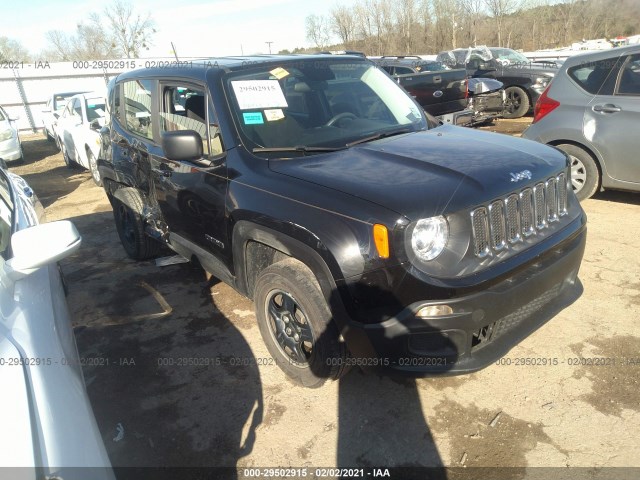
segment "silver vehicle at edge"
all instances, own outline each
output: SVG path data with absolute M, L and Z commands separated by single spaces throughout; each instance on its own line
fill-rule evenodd
M 614 189 L 640 191 L 640 163 L 638 156 L 640 145 L 640 44 L 571 57 L 565 61 L 555 78 L 539 99 L 535 107 L 533 124 L 523 133 L 522 137 L 558 147 L 570 156 L 572 163 L 571 171 L 573 188 L 580 200 L 589 198 L 600 189 Z
M 73 224 L 68 221 L 39 223 L 43 216 L 43 209 L 35 194 L 21 177 L 0 168 L 0 392 L 0 426 L 0 478 L 26 479 L 57 478 L 67 480 L 93 479 L 112 480 L 114 476 L 86 391 L 57 261 L 72 253 L 80 246 L 81 238 Z

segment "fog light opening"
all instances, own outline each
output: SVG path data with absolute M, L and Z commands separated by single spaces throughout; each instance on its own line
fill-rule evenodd
M 416 317 L 421 318 L 428 318 L 440 316 L 444 316 L 453 314 L 453 308 L 447 305 L 428 305 L 420 308 L 416 314 Z

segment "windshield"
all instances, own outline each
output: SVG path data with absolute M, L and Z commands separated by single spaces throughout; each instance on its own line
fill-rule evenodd
M 513 50 L 504 48 L 492 48 L 490 50 L 494 58 L 506 64 L 517 64 L 528 63 L 531 61 L 522 54 Z
M 258 65 L 249 71 L 243 70 L 230 73 L 226 83 L 230 99 L 230 107 L 240 131 L 243 141 L 249 150 L 269 148 L 274 149 L 293 149 L 322 151 L 322 149 L 343 148 L 370 137 L 426 129 L 427 125 L 425 114 L 409 95 L 381 70 L 368 61 L 356 61 L 312 59 L 284 62 L 275 68 L 272 62 L 267 66 Z
M 0 110 L 0 121 L 5 121 L 6 119 L 4 113 L 4 112 L 1 107 Z
M 87 117 L 89 122 L 100 118 L 104 118 L 105 114 L 105 103 L 104 99 L 100 98 L 86 98 L 86 109 Z
M 63 95 L 56 95 L 54 98 L 54 110 L 57 111 L 62 111 L 65 107 L 70 98 L 77 94 L 75 93 L 69 93 L 71 94 Z

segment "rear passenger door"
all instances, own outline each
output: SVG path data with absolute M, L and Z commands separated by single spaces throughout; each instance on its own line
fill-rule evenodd
M 586 137 L 592 136 L 592 143 L 599 152 L 604 160 L 607 172 L 611 177 L 625 182 L 640 183 L 640 163 L 638 159 L 638 152 L 640 148 L 640 140 L 636 132 L 640 123 L 640 54 L 623 56 L 617 64 L 619 68 L 612 72 L 612 81 L 606 82 L 590 102 L 585 114 L 584 128 Z
M 203 158 L 193 161 L 179 161 L 169 160 L 161 154 L 152 156 L 151 169 L 151 176 L 158 203 L 171 232 L 203 248 L 228 264 L 231 257 L 230 245 L 227 239 L 225 200 L 228 185 L 226 158 L 222 143 L 217 119 L 205 85 L 187 82 L 168 81 L 158 84 L 158 125 L 160 138 L 164 132 L 180 130 L 192 130 L 198 133 L 202 141 Z

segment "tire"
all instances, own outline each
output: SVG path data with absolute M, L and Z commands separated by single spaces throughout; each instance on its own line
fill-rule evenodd
M 156 256 L 159 252 L 161 247 L 160 243 L 145 234 L 145 226 L 143 218 L 141 214 L 143 207 L 142 200 L 138 194 L 127 188 L 123 188 L 119 193 L 119 198 L 113 198 L 113 209 L 116 228 L 121 242 L 128 256 L 135 260 L 145 260 Z
M 59 138 L 58 140 L 58 144 L 60 149 L 62 153 L 64 162 L 67 168 L 72 169 L 75 167 L 74 162 L 71 160 L 63 143 Z
M 324 384 L 327 379 L 337 379 L 346 373 L 349 354 L 345 344 L 341 342 L 337 327 L 333 321 L 331 313 L 314 275 L 309 268 L 298 260 L 289 258 L 276 263 L 264 269 L 257 278 L 254 295 L 257 322 L 263 339 L 272 357 L 283 371 L 297 384 L 311 388 L 317 388 Z
M 522 88 L 516 86 L 512 86 L 505 89 L 505 93 L 508 100 L 508 103 L 503 113 L 503 118 L 512 119 L 520 118 L 528 113 L 530 106 L 530 101 L 528 95 Z
M 91 150 L 87 148 L 87 157 L 89 166 L 89 170 L 92 176 L 94 182 L 98 187 L 102 187 L 102 180 L 97 166 L 97 162 Z
M 561 144 L 556 146 L 570 156 L 571 164 L 571 180 L 574 192 L 580 201 L 590 198 L 597 192 L 600 185 L 600 172 L 597 164 L 593 157 L 585 150 L 575 145 L 569 144 Z

